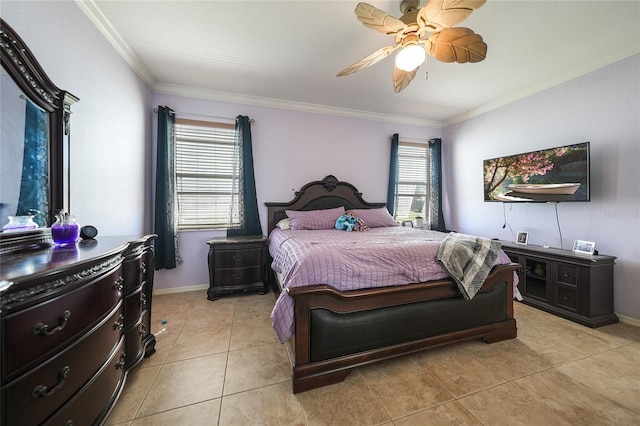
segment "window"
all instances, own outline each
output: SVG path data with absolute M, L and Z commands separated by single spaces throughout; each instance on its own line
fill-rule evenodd
M 430 170 L 429 166 L 430 162 L 430 150 L 428 144 L 422 144 L 403 142 L 400 141 L 398 145 L 398 179 L 396 197 L 396 204 L 395 219 L 398 221 L 413 220 L 417 217 L 421 217 L 429 224 L 428 194 Z
M 239 165 L 239 158 L 235 149 L 235 126 L 231 124 L 182 119 L 176 118 L 175 132 L 176 142 L 176 188 L 178 219 L 178 229 L 226 228 L 240 219 L 236 216 L 232 222 L 229 221 L 232 203 L 238 203 L 239 199 L 238 195 L 237 172 Z M 234 207 L 235 212 L 240 210 Z

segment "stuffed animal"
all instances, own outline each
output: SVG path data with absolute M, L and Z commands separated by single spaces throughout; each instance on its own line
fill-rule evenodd
M 365 231 L 369 230 L 369 227 L 365 225 L 363 220 L 355 215 L 352 211 L 346 211 L 344 215 L 340 216 L 336 221 L 335 228 L 339 230 L 354 231 Z
M 356 225 L 358 218 L 352 211 L 348 211 L 337 219 L 335 225 L 335 229 L 341 230 L 352 231 Z

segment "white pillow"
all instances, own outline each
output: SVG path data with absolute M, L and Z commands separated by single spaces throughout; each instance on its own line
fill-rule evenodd
M 275 226 L 280 229 L 285 230 L 290 229 L 290 223 L 289 218 L 285 218 L 278 221 L 278 222 Z

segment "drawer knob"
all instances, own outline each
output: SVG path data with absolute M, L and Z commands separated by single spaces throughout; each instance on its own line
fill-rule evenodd
M 146 266 L 145 262 L 141 262 L 140 266 L 140 270 L 141 274 L 145 274 L 146 272 Z
M 120 314 L 118 319 L 119 320 L 115 322 L 113 326 L 113 330 L 123 330 L 124 326 L 124 315 L 122 314 Z
M 140 337 L 141 336 L 145 336 L 146 334 L 146 328 L 144 322 L 142 325 L 141 323 L 141 328 L 139 332 Z
M 50 396 L 63 386 L 64 383 L 70 372 L 70 366 L 65 366 L 58 374 L 58 380 L 56 384 L 52 387 L 48 388 L 42 385 L 39 385 L 33 390 L 32 395 L 35 398 L 41 398 Z
M 57 332 L 62 330 L 66 325 L 71 315 L 70 310 L 65 310 L 59 318 L 58 326 L 51 329 L 50 330 L 48 325 L 42 323 L 38 323 L 34 326 L 33 331 L 34 334 L 42 336 L 49 336 Z
M 118 369 L 123 369 L 125 365 L 126 356 L 125 352 L 123 352 L 120 357 L 120 361 L 115 364 L 115 368 Z
M 122 276 L 118 278 L 117 278 L 113 284 L 114 291 L 115 290 L 120 292 L 123 291 L 124 278 Z

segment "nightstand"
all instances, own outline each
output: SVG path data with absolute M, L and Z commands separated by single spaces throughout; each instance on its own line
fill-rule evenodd
M 267 293 L 266 254 L 266 247 L 267 237 L 260 235 L 256 236 L 222 237 L 212 239 L 206 242 L 209 246 L 208 261 L 210 282 L 206 297 L 210 300 L 216 300 L 220 294 L 224 292 L 257 290 L 262 294 Z

